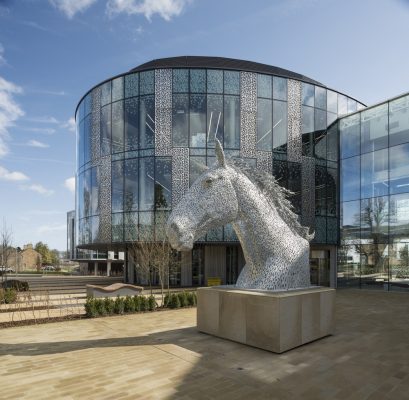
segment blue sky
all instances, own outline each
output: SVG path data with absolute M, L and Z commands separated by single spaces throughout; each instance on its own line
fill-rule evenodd
M 74 208 L 75 136 L 73 129 L 73 115 L 78 101 L 86 91 L 99 82 L 155 58 L 182 55 L 208 55 L 247 59 L 286 68 L 305 75 L 369 104 L 409 91 L 409 53 L 406 42 L 409 37 L 409 1 L 398 0 L 254 0 L 0 0 L 0 216 L 12 227 L 15 246 L 41 240 L 63 251 L 66 246 L 66 212 Z

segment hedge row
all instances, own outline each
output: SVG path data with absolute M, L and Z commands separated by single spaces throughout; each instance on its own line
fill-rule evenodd
M 0 289 L 0 303 L 10 304 L 15 302 L 17 298 L 17 292 L 15 289 L 11 288 L 6 288 L 8 289 Z
M 187 307 L 192 306 L 196 306 L 197 302 L 197 299 L 196 292 L 183 292 L 185 291 L 181 292 L 168 294 L 167 293 L 164 299 L 164 307 L 171 308 L 171 309 Z
M 154 296 L 147 297 L 143 296 L 127 296 L 125 297 L 117 297 L 115 300 L 111 298 L 101 298 L 87 297 L 85 305 L 86 317 L 92 317 L 108 315 L 130 313 L 148 311 L 154 311 L 157 306 Z

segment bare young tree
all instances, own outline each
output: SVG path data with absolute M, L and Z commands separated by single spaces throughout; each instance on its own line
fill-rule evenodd
M 12 231 L 11 227 L 7 224 L 4 218 L 2 226 L 0 233 L 1 247 L 1 255 L 2 275 L 1 273 L 2 278 L 2 282 L 7 279 L 7 269 L 9 266 L 9 260 L 13 250 L 12 245 Z

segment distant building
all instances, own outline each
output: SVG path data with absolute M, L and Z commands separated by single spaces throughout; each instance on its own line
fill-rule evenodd
M 33 246 L 31 243 L 24 245 L 22 249 L 18 247 L 14 248 L 11 253 L 8 262 L 8 266 L 12 268 L 17 272 L 21 272 L 21 271 L 37 269 L 41 264 L 42 259 L 41 254 L 34 250 Z

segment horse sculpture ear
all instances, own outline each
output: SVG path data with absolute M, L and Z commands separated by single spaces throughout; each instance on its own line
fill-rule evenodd
M 226 168 L 226 162 L 224 152 L 221 144 L 219 140 L 216 137 L 215 142 L 216 145 L 215 150 L 216 156 L 220 167 Z

